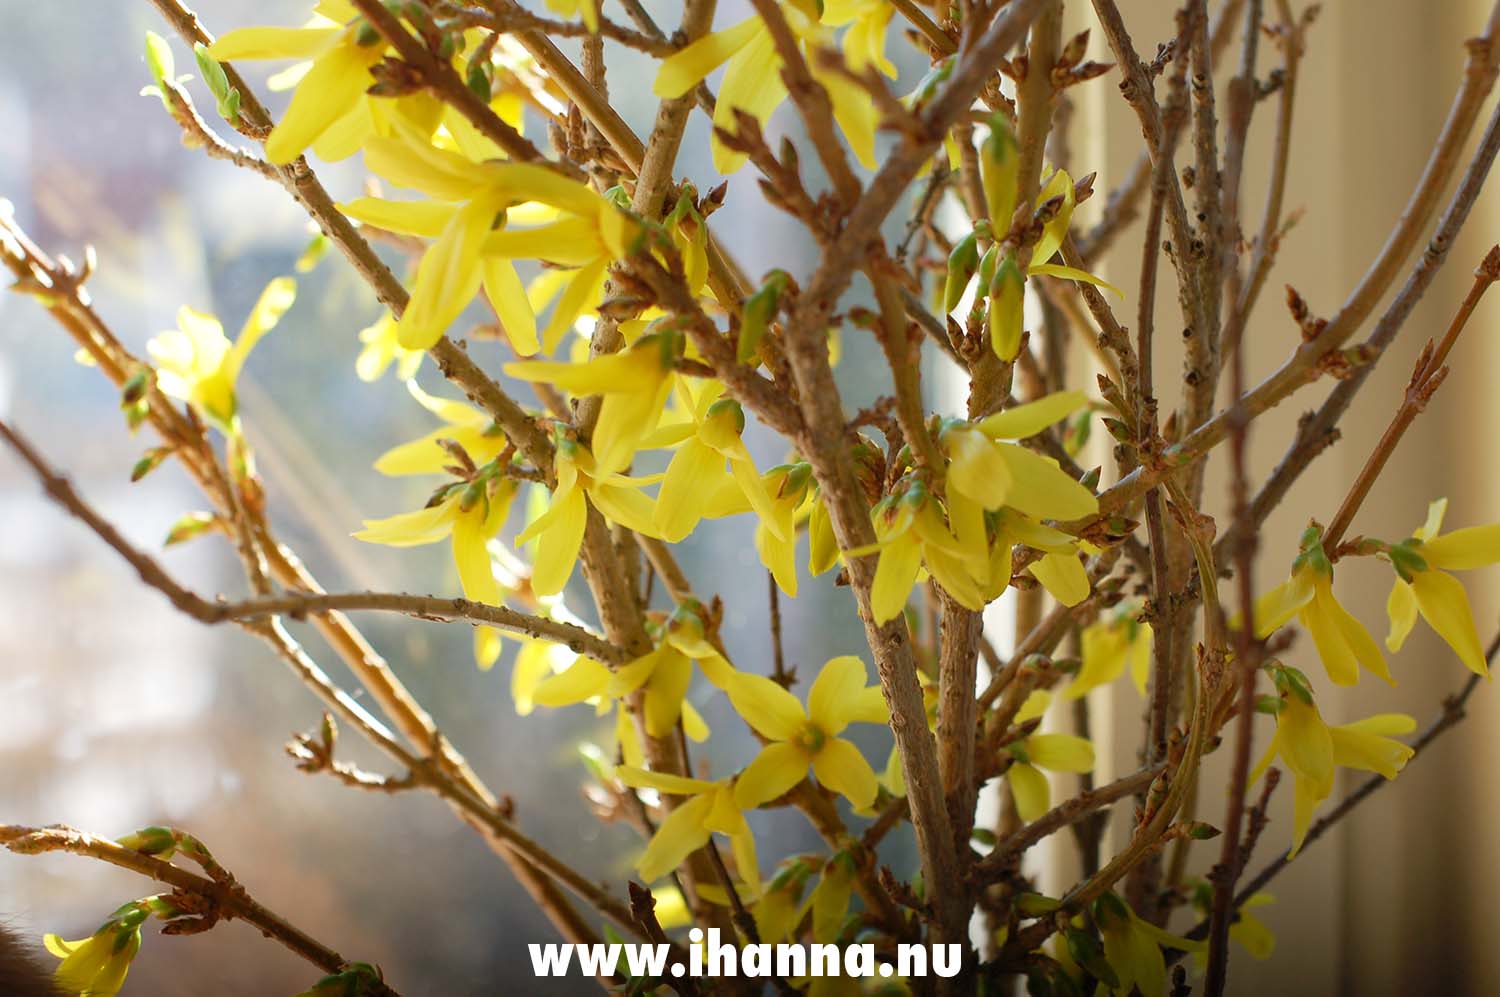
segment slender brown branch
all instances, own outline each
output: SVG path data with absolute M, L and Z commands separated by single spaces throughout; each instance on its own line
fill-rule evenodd
M 1166 770 L 1166 763 L 1158 763 L 1146 767 L 1112 782 L 1072 797 L 1000 841 L 975 869 L 975 875 L 982 879 L 1010 865 L 1015 858 L 1037 843 L 1065 828 L 1087 819 L 1114 803 L 1143 791 Z
M 1324 534 L 1324 542 L 1331 556 L 1335 556 L 1339 544 L 1357 512 L 1407 429 L 1424 408 L 1447 374 L 1446 359 L 1481 299 L 1495 281 L 1500 279 L 1500 244 L 1492 247 L 1474 273 L 1474 281 L 1435 350 L 1430 340 L 1421 354 L 1397 412 L 1357 476 Z

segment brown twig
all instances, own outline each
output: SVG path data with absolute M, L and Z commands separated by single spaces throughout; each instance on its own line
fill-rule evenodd
M 197 899 L 206 906 L 204 920 L 237 918 L 253 925 L 262 934 L 330 975 L 348 969 L 350 961 L 253 899 L 246 890 L 204 852 L 205 867 L 212 875 L 198 875 L 164 860 L 104 838 L 58 824 L 40 828 L 15 825 L 0 825 L 0 845 L 21 856 L 63 851 L 91 858 L 137 873 Z M 396 997 L 397 991 L 382 981 L 370 980 L 368 993 Z
M 1474 272 L 1474 281 L 1435 349 L 1430 339 L 1420 355 L 1397 412 L 1357 476 L 1324 534 L 1324 542 L 1331 557 L 1335 557 L 1340 541 L 1407 429 L 1428 403 L 1447 375 L 1446 359 L 1483 296 L 1500 276 L 1500 244 L 1491 248 Z

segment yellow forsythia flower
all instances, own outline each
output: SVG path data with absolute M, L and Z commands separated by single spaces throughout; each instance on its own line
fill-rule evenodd
M 692 660 L 669 642 L 664 642 L 648 653 L 614 670 L 588 658 L 579 658 L 565 671 L 539 684 L 531 695 L 537 705 L 554 708 L 591 701 L 607 706 L 608 702 L 621 700 L 638 691 L 642 692 L 644 725 L 649 736 L 659 738 L 672 736 L 680 718 L 688 736 L 697 741 L 705 739 L 710 732 L 701 717 L 685 698 L 692 676 Z
M 949 529 L 941 514 L 937 501 L 930 496 L 922 479 L 909 477 L 871 510 L 879 553 L 870 595 L 870 610 L 877 623 L 883 623 L 901 614 L 924 565 L 956 601 L 972 610 L 982 609 L 986 600 L 968 564 L 977 552 L 974 548 L 966 548 Z M 988 567 L 987 558 L 982 564 L 986 572 Z
M 430 349 L 483 286 L 512 345 L 524 356 L 539 349 L 532 305 L 510 259 L 522 256 L 575 265 L 583 261 L 601 276 L 609 261 L 623 257 L 632 222 L 611 202 L 584 185 L 540 164 L 475 160 L 463 153 L 431 145 L 422 133 L 398 127 L 395 138 L 371 138 L 364 144 L 367 167 L 394 184 L 420 191 L 428 200 L 399 202 L 363 197 L 338 207 L 352 218 L 389 230 L 433 239 L 419 265 L 410 301 L 398 325 L 398 341 L 404 349 Z M 510 208 L 537 204 L 564 213 L 562 220 L 531 229 L 508 230 Z
M 1085 487 L 1061 470 L 1058 464 L 1011 441 L 1032 437 L 1087 404 L 1087 398 L 1078 391 L 1056 393 L 970 423 L 954 421 L 943 428 L 939 438 L 949 461 L 948 486 L 987 511 L 1009 506 L 1033 517 L 1067 520 L 1095 514 L 1099 508 L 1096 497 Z
M 1313 809 L 1333 792 L 1335 768 L 1339 766 L 1381 773 L 1386 779 L 1394 779 L 1414 753 L 1411 748 L 1390 736 L 1410 733 L 1415 727 L 1415 719 L 1403 714 L 1378 714 L 1354 723 L 1330 727 L 1322 720 L 1304 676 L 1294 669 L 1279 665 L 1273 672 L 1280 694 L 1276 733 L 1252 776 L 1252 782 L 1278 756 L 1292 773 L 1295 785 L 1293 840 L 1290 855 L 1296 855 L 1309 829 Z
M 562 591 L 576 564 L 591 503 L 607 519 L 645 536 L 656 537 L 654 503 L 639 491 L 639 487 L 649 482 L 599 472 L 592 454 L 586 447 L 568 438 L 558 440 L 555 467 L 557 483 L 546 511 L 530 523 L 515 540 L 518 547 L 537 540 L 530 588 L 539 596 L 555 595 Z
M 1014 760 L 1005 772 L 1019 818 L 1028 822 L 1036 820 L 1050 809 L 1050 787 L 1047 777 L 1041 770 L 1078 773 L 1092 771 L 1095 762 L 1094 749 L 1089 740 L 1073 735 L 1054 733 L 1034 733 L 1005 747 Z M 1016 715 L 1014 723 L 1019 724 L 1042 716 L 1050 703 L 1050 694 L 1045 690 L 1036 690 L 1028 698 Z
M 157 381 L 162 391 L 171 396 L 191 403 L 228 434 L 238 434 L 237 406 L 235 383 L 248 355 L 263 335 L 274 327 L 295 299 L 296 285 L 290 277 L 279 277 L 272 280 L 262 292 L 235 341 L 230 344 L 217 317 L 184 306 L 177 314 L 178 328 L 161 333 L 147 343 L 148 352 L 158 364 Z
M 784 540 L 791 538 L 773 506 L 772 500 L 741 436 L 745 425 L 744 412 L 736 400 L 722 398 L 723 383 L 710 380 L 693 400 L 683 378 L 675 379 L 684 408 L 692 412 L 691 435 L 682 443 L 670 461 L 657 496 L 656 523 L 666 540 L 676 544 L 687 537 L 709 510 L 712 498 L 725 486 L 737 489 L 766 525 Z
M 726 685 L 733 708 L 769 742 L 739 776 L 735 786 L 736 803 L 743 810 L 753 809 L 784 794 L 805 778 L 810 765 L 820 784 L 845 796 L 857 807 L 867 807 L 878 793 L 878 782 L 870 765 L 852 743 L 838 736 L 853 722 L 887 723 L 888 713 L 878 686 L 866 687 L 866 667 L 858 657 L 844 656 L 827 661 L 809 690 L 806 709 L 790 692 L 765 676 L 736 672 Z
M 591 445 L 597 473 L 612 474 L 628 467 L 642 441 L 655 429 L 672 384 L 670 376 L 684 343 L 680 334 L 673 332 L 649 333 L 621 352 L 599 356 L 581 364 L 543 361 L 510 362 L 504 366 L 505 373 L 520 380 L 545 382 L 576 396 L 604 395 Z
M 141 934 L 138 920 L 133 926 L 123 925 L 112 920 L 89 938 L 69 942 L 52 933 L 44 935 L 44 943 L 48 952 L 62 960 L 54 973 L 54 981 L 61 990 L 87 997 L 112 997 L 120 991 L 131 964 L 141 945 Z
M 396 375 L 400 380 L 409 381 L 415 375 L 424 355 L 422 351 L 408 350 L 400 346 L 397 321 L 389 312 L 385 312 L 371 325 L 360 331 L 359 339 L 363 346 L 356 360 L 356 372 L 358 377 L 367 383 L 378 380 L 392 364 L 396 364 Z
M 615 768 L 615 776 L 627 786 L 653 789 L 661 793 L 691 797 L 663 818 L 637 865 L 637 869 L 647 882 L 660 878 L 680 866 L 690 854 L 706 844 L 714 832 L 725 835 L 730 841 L 739 876 L 754 895 L 759 893 L 760 885 L 754 836 L 736 802 L 732 784 L 727 781 L 716 782 L 651 771 L 623 765 Z
M 1123 674 L 1128 666 L 1133 682 L 1139 693 L 1145 695 L 1151 658 L 1153 633 L 1150 626 L 1138 619 L 1140 608 L 1139 604 L 1128 604 L 1083 629 L 1081 640 L 1081 669 L 1062 695 L 1065 700 L 1077 699 L 1096 687 L 1112 683 Z
M 591 32 L 597 32 L 599 27 L 598 0 L 546 0 L 549 9 L 565 17 L 580 17 Z
M 288 164 L 339 122 L 357 113 L 360 104 L 371 100 L 366 91 L 376 83 L 370 69 L 384 57 L 388 45 L 359 18 L 354 7 L 345 0 L 319 0 L 314 19 L 302 28 L 250 27 L 230 31 L 209 46 L 209 53 L 219 61 L 246 59 L 312 59 L 311 65 L 301 77 L 286 113 L 265 142 L 266 156 L 274 164 Z M 343 142 L 337 151 L 351 155 L 357 145 Z
M 1138 992 L 1142 994 L 1163 994 L 1167 992 L 1166 964 L 1162 952 L 1163 947 L 1192 951 L 1203 949 L 1206 945 L 1170 933 L 1136 916 L 1130 906 L 1112 892 L 1106 892 L 1093 905 L 1094 920 L 1099 929 L 1105 959 L 1116 974 L 1118 986 L 1104 988 L 1110 993 L 1124 996 Z
M 1323 549 L 1318 527 L 1308 527 L 1301 540 L 1302 553 L 1293 561 L 1292 577 L 1259 598 L 1255 605 L 1255 625 L 1258 636 L 1264 639 L 1295 616 L 1310 633 L 1330 679 L 1338 685 L 1356 685 L 1361 666 L 1390 683 L 1395 684 L 1378 645 L 1361 623 L 1339 604 L 1332 592 L 1333 568 Z
M 374 468 L 383 474 L 394 476 L 444 473 L 456 460 L 442 442 L 451 441 L 458 444 L 478 466 L 494 460 L 505 447 L 506 438 L 486 413 L 465 403 L 435 397 L 426 393 L 413 380 L 409 380 L 406 387 L 420 405 L 443 421 L 444 425 L 418 439 L 397 446 L 387 451 L 376 460 Z
M 504 524 L 516 491 L 515 481 L 494 477 L 472 483 L 460 482 L 448 487 L 445 497 L 422 509 L 364 523 L 364 528 L 353 535 L 367 542 L 399 547 L 423 545 L 451 538 L 452 552 L 464 594 L 470 600 L 492 606 L 502 605 L 501 588 L 495 577 L 487 545 Z M 482 670 L 491 667 L 499 656 L 501 646 L 499 632 L 490 627 L 477 627 L 475 631 L 475 658 Z
M 1481 676 L 1489 673 L 1466 591 L 1446 570 L 1461 570 L 1500 563 L 1500 524 L 1472 527 L 1439 535 L 1448 500 L 1440 499 L 1431 503 L 1426 523 L 1413 533 L 1412 539 L 1390 546 L 1387 556 L 1398 575 L 1387 602 L 1390 630 L 1386 645 L 1393 653 L 1399 650 L 1415 624 L 1418 613 L 1438 632 L 1470 670 Z
M 763 126 L 788 93 L 780 75 L 783 65 L 768 29 L 757 15 L 699 39 L 662 61 L 653 90 L 661 98 L 677 98 L 689 92 L 718 67 L 728 63 L 718 95 L 712 124 L 734 135 L 736 109 L 754 117 Z M 827 31 L 819 22 L 815 0 L 786 0 L 781 5 L 782 12 L 808 57 L 809 70 L 828 92 L 835 117 L 857 159 L 870 170 L 876 166 L 874 139 L 878 119 L 872 100 L 848 78 L 821 69 L 811 51 L 825 42 Z M 743 166 L 747 156 L 724 147 L 716 134 L 711 144 L 715 169 L 722 174 L 731 174 Z

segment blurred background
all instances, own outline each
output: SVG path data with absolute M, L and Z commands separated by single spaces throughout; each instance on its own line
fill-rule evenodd
M 27 471 L 0 456 L 0 823 L 68 823 L 112 837 L 154 822 L 190 828 L 262 901 L 349 957 L 377 961 L 405 994 L 584 993 L 582 982 L 531 980 L 525 944 L 552 937 L 501 864 L 431 796 L 358 793 L 295 771 L 280 745 L 318 722 L 320 707 L 262 646 L 234 629 L 206 629 L 178 615 L 81 527 L 48 503 Z M 0 0 L 0 193 L 42 248 L 80 258 L 85 243 L 97 246 L 101 267 L 89 285 L 102 315 L 135 351 L 185 304 L 218 314 L 232 337 L 267 279 L 288 272 L 310 236 L 303 215 L 279 187 L 181 146 L 175 124 L 139 88 L 150 80 L 140 53 L 146 29 L 167 33 L 147 3 Z M 1235 954 L 1233 993 L 1484 994 L 1500 989 L 1500 960 L 1486 929 L 1500 914 L 1492 759 L 1500 745 L 1488 685 L 1472 701 L 1471 717 L 1274 883 L 1277 904 L 1260 911 L 1280 942 L 1269 964 Z M 1461 73 L 1463 40 L 1483 28 L 1485 3 L 1327 2 L 1303 63 L 1287 204 L 1306 213 L 1284 243 L 1260 316 L 1246 334 L 1252 380 L 1274 369 L 1296 340 L 1273 289 L 1292 281 L 1320 314 L 1330 314 L 1373 257 L 1416 180 Z M 241 405 L 269 492 L 273 522 L 328 588 L 457 592 L 446 544 L 398 552 L 349 540 L 361 520 L 417 507 L 431 482 L 381 478 L 369 465 L 382 450 L 433 428 L 393 375 L 368 385 L 355 378 L 356 334 L 381 312 L 358 278 L 333 254 L 299 282 L 299 302 L 255 353 L 241 382 Z M 518 719 L 509 698 L 509 656 L 487 674 L 473 668 L 468 630 L 365 615 L 357 621 L 490 785 L 513 798 L 524 830 L 591 874 L 621 882 L 634 856 L 630 830 L 596 823 L 583 796 L 577 745 L 600 734 L 588 709 Z M 0 411 L 31 436 L 132 540 L 154 549 L 178 517 L 203 505 L 190 481 L 170 465 L 132 486 L 129 468 L 152 440 L 127 433 L 113 392 L 31 300 L 0 296 Z M 1500 520 L 1494 444 L 1495 303 L 1484 303 L 1454 357 L 1452 377 L 1402 446 L 1353 529 L 1394 540 L 1419 525 L 1431 497 L 1450 497 L 1448 528 Z M 1312 467 L 1262 534 L 1259 583 L 1281 580 L 1308 517 L 1326 520 L 1393 410 L 1422 339 L 1440 332 L 1498 227 L 1500 194 L 1491 189 L 1474 210 L 1467 233 L 1345 424 L 1343 441 Z M 239 923 L 190 939 L 147 937 L 126 994 L 275 994 L 304 990 L 317 974 Z M 0 916 L 25 934 L 88 935 L 116 905 L 151 891 L 140 879 L 79 858 L 0 856 Z M 680 551 L 699 590 L 726 598 L 725 638 L 735 662 L 752 669 L 767 659 L 765 580 L 744 518 L 714 524 Z M 1465 673 L 1422 626 L 1393 664 L 1400 688 L 1318 689 L 1330 723 L 1399 708 L 1426 722 Z M 799 229 L 761 203 L 747 171 L 714 221 L 752 275 L 776 265 L 804 275 L 815 257 Z M 1098 170 L 1098 192 L 1126 176 L 1140 137 L 1109 76 L 1076 92 L 1075 175 Z M 804 579 L 802 597 L 782 602 L 790 661 L 810 674 L 830 656 L 865 649 L 845 592 Z M 164 551 L 163 563 L 202 592 L 243 592 L 237 565 L 223 544 L 210 539 Z M 1102 781 L 1133 766 L 1141 703 L 1125 685 L 1101 699 Z M 204 0 L 197 8 L 208 29 L 303 22 L 309 5 L 287 0 Z M 1256 423 L 1251 443 L 1255 474 L 1266 474 L 1327 385 L 1316 385 Z M 654 109 L 648 62 L 623 52 L 610 68 L 616 106 L 643 132 Z M 851 334 L 840 373 L 851 411 L 887 390 L 877 351 Z M 716 697 L 698 696 L 716 737 L 696 754 L 723 769 L 748 757 L 753 743 Z M 764 858 L 820 846 L 798 813 L 754 814 Z M 1389 576 L 1372 570 L 1340 574 L 1340 596 L 1380 635 Z M 1263 104 L 1252 123 L 1245 212 L 1258 219 L 1274 110 Z M 1143 54 L 1171 35 L 1171 2 L 1140 0 L 1124 6 Z M 679 169 L 708 188 L 707 122 L 695 116 Z M 1498 603 L 1494 572 L 1467 576 L 1483 639 L 1492 633 Z M 1285 784 L 1254 868 L 1288 840 L 1291 791 Z M 1105 276 L 1131 290 L 1139 226 L 1124 235 Z M 319 169 L 337 197 L 360 192 L 358 160 Z M 927 385 L 942 406 L 961 402 L 935 364 Z M 334 677 L 347 680 L 308 627 L 295 630 Z M 750 439 L 762 467 L 785 457 L 773 437 Z M 1158 383 L 1170 400 L 1177 357 L 1158 354 Z M 889 734 L 873 731 L 861 743 L 877 764 L 889 749 Z M 1161 291 L 1158 325 L 1173 328 L 1176 303 Z M 913 862 L 904 838 L 886 856 L 902 872 Z M 1303 640 L 1288 658 L 1321 677 Z M 1200 815 L 1216 822 L 1222 802 L 1210 787 Z M 906 60 L 900 86 L 909 90 L 926 66 Z M 661 21 L 676 23 L 672 2 L 646 4 Z M 490 343 L 475 352 L 493 371 L 503 355 Z M 173 38 L 180 73 L 193 71 L 191 53 Z M 256 84 L 282 65 L 242 65 Z M 449 394 L 429 366 L 418 377 L 429 390 Z M 1008 641 L 1004 604 L 994 613 L 996 641 Z M 1078 31 L 1092 18 L 1077 0 L 1068 12 Z M 1213 511 L 1223 511 L 1224 481 L 1212 475 Z M 749 5 L 721 0 L 721 24 Z M 1261 76 L 1277 64 L 1273 48 L 1262 45 Z M 797 132 L 783 110 L 768 132 Z M 347 738 L 350 757 L 378 767 Z M 1103 197 L 1079 209 L 1089 222 Z M 1089 57 L 1109 58 L 1097 37 Z

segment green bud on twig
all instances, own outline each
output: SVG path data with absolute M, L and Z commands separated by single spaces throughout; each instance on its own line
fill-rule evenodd
M 737 350 L 737 358 L 740 363 L 751 363 L 757 358 L 760 343 L 779 306 L 780 300 L 790 281 L 790 275 L 782 270 L 773 270 L 759 289 L 748 297 L 743 306 Z

